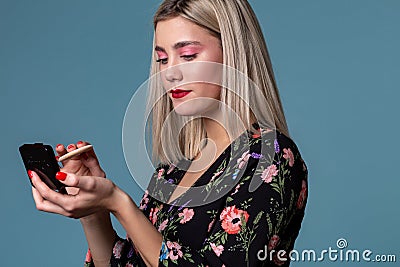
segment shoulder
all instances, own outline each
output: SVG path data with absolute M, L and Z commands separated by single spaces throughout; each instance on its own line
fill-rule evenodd
M 297 145 L 293 139 L 279 131 L 280 130 L 259 127 L 257 133 L 250 135 L 250 139 L 252 143 L 257 144 L 258 150 L 262 151 L 261 153 L 267 154 L 270 156 L 275 155 L 270 159 L 274 158 L 274 162 L 287 162 L 288 167 L 299 167 L 306 172 L 307 168 L 299 149 Z
M 308 170 L 306 165 L 295 142 L 288 136 L 277 130 L 264 128 L 259 128 L 258 133 L 254 134 L 250 137 L 250 142 L 254 144 L 253 149 L 259 153 L 259 160 L 253 162 L 252 170 L 254 170 L 253 177 L 249 190 L 252 191 L 256 188 L 261 191 L 269 195 L 273 192 L 277 193 L 279 198 L 284 199 L 295 197 L 302 191 L 306 190 L 308 182 Z
M 283 160 L 287 161 L 289 167 L 298 167 L 296 168 L 303 172 L 307 172 L 307 168 L 299 149 L 295 142 L 294 143 L 293 139 L 278 131 L 276 131 L 276 137 L 274 141 L 275 152 L 280 159 Z

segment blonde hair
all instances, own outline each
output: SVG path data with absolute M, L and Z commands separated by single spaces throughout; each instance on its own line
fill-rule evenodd
M 180 16 L 204 28 L 211 34 L 220 39 L 223 52 L 223 65 L 234 69 L 248 77 L 249 81 L 245 82 L 235 75 L 224 75 L 220 101 L 233 110 L 241 120 L 246 128 L 252 131 L 256 130 L 252 124 L 257 121 L 261 125 L 271 125 L 285 135 L 289 136 L 287 124 L 275 80 L 271 62 L 263 34 L 257 19 L 249 3 L 245 0 L 165 0 L 159 7 L 154 17 L 154 30 L 158 22 Z M 202 118 L 185 119 L 180 116 L 170 116 L 173 109 L 172 102 L 162 87 L 160 80 L 156 78 L 159 68 L 154 50 L 155 45 L 153 40 L 153 58 L 151 66 L 151 75 L 147 107 L 148 114 L 152 113 L 149 125 L 152 136 L 152 152 L 153 160 L 165 163 L 171 163 L 183 159 L 181 155 L 189 160 L 197 155 L 201 148 L 201 142 L 206 136 Z M 252 81 L 260 90 L 264 102 L 260 101 L 251 85 Z M 254 103 L 255 107 L 249 108 L 248 102 Z M 261 103 L 266 103 L 267 107 L 260 107 Z M 176 126 L 185 124 L 181 130 Z M 168 152 L 165 151 L 165 145 L 168 145 Z M 254 108 L 258 114 L 255 116 Z M 169 144 L 164 144 L 166 139 Z M 233 88 L 233 91 L 226 88 Z

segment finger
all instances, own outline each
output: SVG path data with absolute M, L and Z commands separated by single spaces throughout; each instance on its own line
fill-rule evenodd
M 56 154 L 57 152 L 56 159 L 58 161 L 59 161 L 59 157 L 60 157 L 67 153 L 67 152 L 63 144 L 57 144 L 55 148 Z
M 97 177 L 93 176 L 78 176 L 72 173 L 63 172 L 59 172 L 57 176 L 57 180 L 58 179 L 64 184 L 69 187 L 74 187 L 85 190 L 86 191 L 93 191 L 96 186 L 97 182 L 98 182 Z
M 59 161 L 59 158 L 63 156 L 69 152 L 74 150 L 75 149 L 76 149 L 75 145 L 71 144 L 66 148 L 63 144 L 58 144 L 56 147 L 57 157 L 56 155 L 56 160 Z M 70 159 L 67 159 L 61 162 L 64 166 L 68 161 Z M 73 158 L 76 159 L 78 158 Z
M 82 162 L 90 171 L 94 176 L 105 177 L 105 174 L 103 170 L 100 166 L 98 159 L 94 153 L 92 148 L 92 150 L 87 152 L 83 153 L 82 158 L 83 156 Z
M 82 157 L 86 160 L 88 160 L 88 158 L 93 158 L 97 160 L 97 157 L 95 153 L 93 148 L 88 151 L 84 153 L 82 153 Z M 88 145 L 92 145 L 88 142 L 84 141 L 79 141 L 77 144 L 78 148 Z
M 38 204 L 42 203 L 44 199 L 43 198 L 40 194 L 35 187 L 32 186 L 32 192 L 35 203 Z
M 92 145 L 88 142 L 84 141 L 81 140 L 77 142 L 76 146 L 79 148 L 87 145 Z
M 81 154 L 82 162 L 90 171 L 94 176 L 105 177 L 105 173 L 104 172 L 101 168 L 96 154 L 95 153 L 94 149 L 92 147 L 92 149 L 88 151 Z M 77 144 L 78 148 L 88 145 L 90 145 L 90 143 L 85 141 L 79 141 Z
M 90 150 L 80 154 L 81 159 L 84 160 L 89 160 L 89 157 L 95 158 L 97 159 L 92 147 Z M 89 142 L 80 140 L 80 141 L 77 142 L 77 147 L 80 148 L 88 145 L 92 145 Z
M 63 206 L 70 201 L 72 196 L 67 195 L 58 193 L 48 187 L 40 178 L 37 174 L 36 172 L 32 171 L 32 183 L 37 191 L 38 191 L 42 198 L 60 206 Z
M 61 156 L 67 153 L 67 151 L 64 146 L 63 144 L 57 144 L 55 148 L 55 150 L 59 156 Z
M 75 144 L 69 144 L 67 147 L 67 152 L 70 152 L 76 149 L 77 148 Z
M 67 153 L 71 152 L 77 149 L 77 145 L 73 144 L 69 144 L 66 149 Z M 74 156 L 73 156 L 69 158 L 62 161 L 63 165 L 67 162 L 69 161 L 67 160 L 78 160 L 80 159 L 80 155 L 76 155 Z
M 36 205 L 36 209 L 42 211 L 59 214 L 66 216 L 69 216 L 68 212 L 67 212 L 61 207 L 44 199 L 40 194 L 38 190 L 33 187 L 32 188 L 32 192 L 34 200 Z

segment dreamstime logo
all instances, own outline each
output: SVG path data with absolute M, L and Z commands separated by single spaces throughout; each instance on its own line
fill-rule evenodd
M 212 62 L 189 62 L 174 66 L 153 75 L 136 90 L 127 107 L 123 123 L 122 136 L 122 142 L 125 160 L 128 168 L 134 180 L 144 191 L 147 187 L 156 167 L 151 158 L 152 132 L 148 132 L 149 127 L 153 132 L 154 120 L 161 120 L 162 125 L 160 133 L 161 149 L 173 164 L 187 171 L 190 165 L 190 170 L 195 172 L 203 170 L 216 159 L 217 144 L 213 144 L 212 140 L 206 138 L 200 142 L 209 145 L 215 156 L 206 164 L 189 164 L 193 161 L 186 158 L 178 149 L 180 140 L 178 138 L 185 126 L 193 120 L 200 118 L 207 118 L 215 121 L 224 127 L 231 141 L 231 158 L 225 170 L 234 170 L 238 159 L 233 157 L 233 151 L 248 151 L 250 147 L 246 133 L 246 128 L 241 116 L 227 104 L 233 98 L 247 106 L 255 116 L 261 128 L 276 129 L 273 124 L 272 113 L 269 105 L 266 101 L 263 93 L 252 80 L 237 70 L 223 64 Z M 245 168 L 235 171 L 234 177 L 231 173 L 223 180 L 229 182 L 222 191 L 209 193 L 206 199 L 194 199 L 186 206 L 195 206 L 202 205 L 212 202 L 226 194 L 234 188 L 242 175 Z M 171 97 L 170 90 L 177 88 L 194 91 L 182 99 Z M 261 144 L 261 154 L 266 156 L 264 160 L 272 161 L 274 151 L 273 147 L 264 145 L 264 140 Z M 195 196 L 209 189 L 207 185 L 191 188 L 191 194 Z M 253 179 L 250 184 L 249 191 L 253 192 L 263 183 L 261 179 Z M 218 89 L 225 90 L 220 99 L 209 97 L 210 91 Z M 167 191 L 172 192 L 179 186 L 172 183 L 166 183 Z M 161 201 L 167 201 L 157 196 L 151 196 Z M 275 131 L 268 138 L 275 138 Z M 229 174 L 224 171 L 220 177 Z M 173 157 L 178 157 L 179 161 L 174 160 Z M 165 115 L 166 110 L 172 110 Z
M 273 249 L 267 252 L 267 246 L 265 246 L 264 250 L 259 250 L 257 254 L 257 258 L 262 261 L 268 260 L 277 262 L 284 262 L 290 259 L 290 261 L 313 262 L 320 262 L 326 260 L 336 262 L 336 261 L 345 262 L 396 262 L 396 255 L 392 254 L 374 254 L 372 250 L 367 249 L 363 250 L 351 249 L 347 249 L 348 243 L 345 238 L 339 238 L 336 242 L 337 249 L 331 247 L 318 251 L 311 249 L 307 249 L 300 251 L 292 250 L 288 253 L 284 250 L 279 250 L 277 251 Z
M 336 243 L 336 244 L 339 249 L 343 249 L 347 247 L 348 245 L 347 240 L 343 238 L 339 238 Z

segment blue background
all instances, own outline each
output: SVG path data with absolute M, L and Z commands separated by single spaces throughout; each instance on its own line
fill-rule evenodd
M 347 239 L 349 249 L 370 249 L 376 254 L 396 254 L 399 263 L 400 220 L 397 195 L 400 182 L 398 173 L 399 149 L 398 100 L 400 96 L 398 84 L 400 35 L 400 2 L 395 0 L 277 1 L 250 0 L 264 31 L 291 133 L 309 167 L 309 198 L 305 218 L 295 248 L 321 250 L 336 247 L 336 239 L 343 238 Z M 0 266 L 82 266 L 87 246 L 79 221 L 52 214 L 37 211 L 32 198 L 30 186 L 17 150 L 22 143 L 40 141 L 53 145 L 60 143 L 68 144 L 83 139 L 93 143 L 102 165 L 111 179 L 138 201 L 142 193 L 133 181 L 124 161 L 121 138 L 125 110 L 135 90 L 147 79 L 150 63 L 152 36 L 152 16 L 160 1 L 126 1 L 84 0 L 57 1 L 0 0 L 0 107 L 2 144 L 0 156 L 1 172 L 0 201 L 1 205 L 0 236 Z M 325 262 L 292 263 L 292 266 L 321 266 L 364 265 L 364 263 Z M 370 263 L 369 266 L 396 266 L 388 263 Z M 119 233 L 124 236 L 124 230 L 116 224 Z

